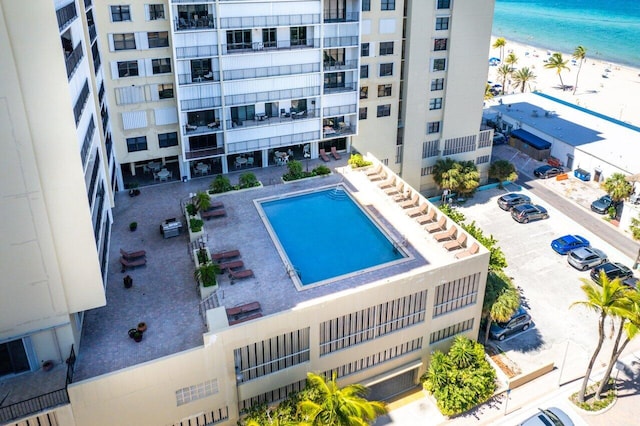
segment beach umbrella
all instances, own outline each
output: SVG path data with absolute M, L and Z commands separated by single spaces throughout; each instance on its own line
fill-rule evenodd
M 501 62 L 500 58 L 495 57 L 491 57 L 490 59 L 489 57 L 489 62 Z

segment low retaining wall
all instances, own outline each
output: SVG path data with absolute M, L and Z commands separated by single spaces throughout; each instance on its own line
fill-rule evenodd
M 514 389 L 521 386 L 542 376 L 550 372 L 554 369 L 554 364 L 550 363 L 539 368 L 533 371 L 529 372 L 525 374 L 518 375 L 508 382 L 508 389 Z

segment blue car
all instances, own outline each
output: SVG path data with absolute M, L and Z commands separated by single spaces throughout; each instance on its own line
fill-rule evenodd
M 551 246 L 558 254 L 564 255 L 573 250 L 584 247 L 589 247 L 590 245 L 589 241 L 582 237 L 578 235 L 566 235 L 552 241 Z

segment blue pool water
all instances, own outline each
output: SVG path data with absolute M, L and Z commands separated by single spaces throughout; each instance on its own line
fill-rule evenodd
M 403 258 L 402 253 L 395 249 L 392 243 L 350 197 L 343 189 L 329 189 L 316 192 L 261 203 L 262 208 L 290 262 L 296 270 L 303 285 L 307 285 L 376 266 Z

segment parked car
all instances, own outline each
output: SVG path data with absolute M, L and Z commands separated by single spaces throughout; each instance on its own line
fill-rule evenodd
M 601 265 L 594 267 L 591 271 L 590 275 L 592 280 L 598 284 L 601 284 L 600 279 L 600 274 L 602 270 L 610 281 L 619 278 L 623 281 L 629 278 L 633 277 L 633 273 L 631 269 L 624 265 L 618 262 L 608 262 Z
M 563 411 L 556 407 L 550 407 L 546 409 L 539 409 L 539 413 L 530 417 L 518 425 L 520 426 L 574 426 L 574 424 L 570 417 Z
M 539 167 L 534 170 L 534 174 L 536 177 L 545 179 L 551 177 L 558 176 L 556 175 L 560 174 L 564 172 L 559 168 L 548 165 L 544 165 L 544 166 Z
M 531 201 L 530 197 L 523 194 L 517 193 L 508 193 L 498 198 L 497 202 L 500 208 L 506 211 L 510 210 L 513 207 L 520 204 L 529 204 Z
M 609 208 L 613 205 L 613 201 L 609 195 L 604 195 L 591 203 L 591 210 L 597 213 L 602 214 L 606 214 Z
M 519 204 L 511 209 L 511 215 L 513 219 L 520 223 L 527 223 L 533 220 L 543 219 L 547 219 L 549 216 L 547 210 L 541 206 L 537 205 L 527 204 Z
M 590 247 L 583 247 L 573 250 L 568 253 L 567 260 L 570 265 L 577 269 L 584 271 L 607 262 L 608 260 L 606 253 L 598 249 Z
M 490 338 L 501 341 L 508 336 L 517 332 L 527 330 L 531 324 L 531 317 L 521 305 L 507 322 L 493 322 L 490 328 Z
M 562 255 L 566 255 L 570 251 L 583 247 L 589 247 L 590 245 L 589 241 L 582 237 L 578 235 L 573 235 L 569 234 L 556 239 L 551 242 L 551 247 L 558 253 Z
M 504 134 L 496 132 L 493 136 L 493 145 L 498 145 L 505 144 L 507 140 Z
M 622 281 L 623 284 L 631 288 L 638 290 L 638 286 L 640 285 L 640 279 L 639 279 L 634 276 L 627 278 Z

